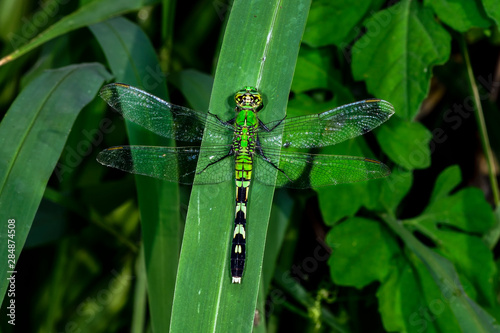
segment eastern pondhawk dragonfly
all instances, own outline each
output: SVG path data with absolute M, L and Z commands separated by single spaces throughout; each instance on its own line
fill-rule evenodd
M 205 146 L 172 147 L 150 146 L 121 146 L 109 148 L 99 153 L 97 159 L 101 164 L 132 173 L 184 184 L 213 184 L 231 180 L 236 181 L 236 208 L 231 253 L 231 263 L 232 283 L 241 283 L 245 260 L 247 204 L 250 182 L 254 180 L 266 185 L 296 188 L 309 188 L 368 180 L 387 176 L 390 172 L 389 168 L 377 160 L 361 157 L 315 154 L 287 151 L 287 148 L 315 148 L 333 145 L 368 132 L 387 120 L 395 111 L 389 102 L 377 99 L 370 99 L 349 104 L 318 114 L 281 119 L 265 124 L 259 120 L 257 112 L 263 108 L 262 96 L 254 87 L 245 87 L 235 94 L 236 117 L 226 122 L 210 112 L 201 112 L 172 104 L 139 89 L 123 84 L 116 83 L 104 86 L 99 94 L 110 106 L 119 112 L 127 119 L 161 136 L 188 142 L 205 142 Z

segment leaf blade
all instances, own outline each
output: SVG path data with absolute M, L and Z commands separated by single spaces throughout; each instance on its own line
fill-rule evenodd
M 93 99 L 102 83 L 111 77 L 100 64 L 83 64 L 70 66 L 45 72 L 29 84 L 17 98 L 0 124 L 0 156 L 2 156 L 0 164 L 0 218 L 4 221 L 16 218 L 16 259 L 20 255 L 49 178 L 56 165 L 72 126 L 80 110 Z M 55 170 L 56 176 L 61 177 L 72 166 L 61 164 Z M 3 296 L 7 287 L 6 270 L 1 271 L 2 282 L 0 287 Z M 1 241 L 0 249 L 7 254 L 7 241 Z M 7 238 L 6 232 L 1 231 L 1 238 Z

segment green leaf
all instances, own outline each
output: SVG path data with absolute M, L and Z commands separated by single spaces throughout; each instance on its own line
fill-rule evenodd
M 95 297 L 89 297 L 83 302 L 79 303 L 79 311 L 73 311 L 71 316 L 67 321 L 84 332 L 95 332 L 114 331 L 118 330 L 119 324 L 123 309 L 131 293 L 132 285 L 135 280 L 130 278 L 133 274 L 133 264 L 132 257 L 128 257 L 121 267 L 119 271 L 113 271 L 112 279 L 105 281 L 100 281 L 100 284 L 90 284 L 89 287 L 92 295 L 98 295 Z M 102 302 L 102 295 L 112 295 L 107 302 Z M 62 275 L 60 279 L 62 283 L 66 277 L 64 274 L 64 267 L 61 267 Z M 53 286 L 57 289 L 61 286 Z M 81 315 L 84 313 L 88 315 Z
M 488 16 L 494 20 L 496 22 L 497 26 L 500 25 L 500 7 L 498 6 L 498 2 L 495 0 L 482 0 L 482 3 L 486 12 Z
M 213 82 L 213 77 L 195 70 L 185 70 L 169 76 L 169 82 L 171 82 L 181 91 L 188 101 L 191 106 L 194 110 L 204 111 L 208 109 Z
M 266 245 L 262 272 L 263 280 L 262 287 L 265 294 L 270 288 L 272 278 L 274 274 L 277 259 L 281 252 L 283 243 L 287 229 L 289 226 L 292 215 L 295 202 L 293 198 L 289 195 L 287 191 L 283 189 L 277 189 L 274 198 L 271 213 Z
M 490 206 L 484 198 L 482 191 L 476 188 L 466 188 L 450 196 L 445 197 L 430 204 L 416 220 L 419 225 L 426 228 L 428 231 L 432 230 L 437 223 L 454 227 L 464 231 L 475 233 L 486 233 L 494 224 L 494 217 Z
M 493 254 L 479 237 L 456 232 L 435 230 L 435 233 L 440 240 L 440 244 L 437 251 L 454 263 L 459 273 L 464 274 L 476 289 L 480 296 L 479 301 L 484 304 L 493 305 L 495 301 L 495 294 L 491 282 L 495 275 L 496 271 Z
M 335 90 L 335 95 L 333 99 L 323 102 L 319 102 L 312 97 L 304 93 L 298 93 L 294 95 L 292 99 L 289 100 L 287 111 L 287 117 L 292 117 L 313 114 L 322 112 L 353 101 L 352 96 L 348 90 L 345 89 Z
M 106 20 L 112 17 L 136 10 L 146 5 L 150 5 L 156 2 L 156 0 L 125 0 L 119 1 L 105 0 L 93 1 L 83 6 L 70 15 L 65 16 L 56 23 L 37 35 L 34 39 L 28 40 L 29 36 L 23 36 L 11 33 L 9 37 L 16 50 L 4 58 L 0 59 L 0 66 L 21 56 L 52 39 L 74 30 Z M 55 6 L 61 6 L 56 2 L 54 2 Z M 37 29 L 36 25 L 32 24 L 35 30 Z
M 0 2 L 0 36 L 3 41 L 8 41 L 10 32 L 18 30 L 23 22 L 22 18 L 29 7 L 29 0 L 22 0 L 20 1 L 4 1 Z
M 241 285 L 231 283 L 229 263 L 234 214 L 234 181 L 220 184 L 194 186 L 192 190 L 179 264 L 172 315 L 171 332 L 218 331 L 250 332 L 252 328 L 258 295 L 267 229 L 274 189 L 252 181 L 249 195 L 247 215 L 247 259 Z M 236 91 L 247 85 L 255 86 L 263 93 L 265 106 L 259 115 L 263 122 L 280 119 L 284 116 L 299 46 L 308 13 L 309 1 L 295 0 L 283 7 L 280 1 L 234 1 L 227 24 L 217 66 L 209 110 L 223 119 L 231 119 L 234 115 L 233 95 Z
M 326 224 L 332 226 L 345 217 L 353 217 L 359 209 L 370 201 L 370 194 L 368 190 L 368 186 L 366 182 L 359 182 L 361 183 L 345 184 L 340 184 L 335 186 L 331 186 L 315 189 L 318 194 L 319 204 L 322 216 Z
M 431 195 L 430 202 L 432 203 L 438 200 L 445 198 L 454 188 L 460 184 L 461 180 L 461 174 L 459 166 L 453 165 L 441 172 L 437 179 Z
M 459 325 L 455 319 L 448 303 L 448 295 L 444 295 L 434 282 L 432 277 L 420 260 L 410 253 L 409 258 L 399 257 L 394 266 L 388 278 L 381 285 L 377 292 L 377 297 L 379 301 L 379 309 L 385 329 L 389 332 L 449 332 L 460 331 Z
M 450 56 L 450 35 L 435 20 L 430 9 L 423 8 L 418 1 L 403 0 L 395 5 L 377 13 L 365 21 L 365 27 L 373 27 L 364 36 L 355 43 L 352 49 L 352 71 L 356 80 L 365 80 L 369 92 L 382 99 L 389 101 L 394 105 L 397 115 L 407 120 L 411 120 L 415 117 L 422 102 L 429 90 L 430 79 L 432 74 L 431 68 L 435 65 L 445 63 Z
M 389 332 L 399 332 L 410 331 L 411 325 L 418 325 L 430 332 L 434 332 L 425 321 L 418 317 L 418 313 L 417 309 L 421 308 L 424 302 L 422 298 L 423 294 L 412 268 L 406 260 L 398 260 L 399 264 L 394 266 L 388 276 L 378 289 L 376 294 L 378 299 L 380 312 L 385 330 Z M 415 314 L 417 314 L 417 318 L 414 318 Z
M 318 194 L 319 204 L 323 218 L 326 224 L 332 226 L 341 219 L 348 216 L 351 217 L 363 206 L 367 206 L 373 201 L 377 194 L 369 190 L 372 187 L 378 188 L 384 180 L 373 180 L 368 182 L 363 182 L 324 187 L 315 189 Z M 320 150 L 322 154 L 331 154 L 355 156 L 365 156 L 370 157 L 372 153 L 366 145 L 363 138 L 356 138 L 336 145 L 333 147 L 326 147 Z
M 431 161 L 430 156 L 431 155 L 429 143 L 432 138 L 431 133 L 420 123 L 407 121 L 398 117 L 394 117 L 376 131 L 376 135 L 382 149 L 390 158 L 393 161 L 399 165 L 409 170 L 426 168 L 430 166 Z
M 493 213 L 482 192 L 474 188 L 466 188 L 452 195 L 447 195 L 460 181 L 460 169 L 456 166 L 452 166 L 442 172 L 436 182 L 429 205 L 419 217 L 402 222 L 412 225 L 435 242 L 437 251 L 453 262 L 460 272 L 466 276 L 487 303 L 493 304 L 494 297 L 490 282 L 495 272 L 495 268 L 492 254 L 485 243 L 476 235 L 484 234 L 490 230 L 495 223 Z M 476 273 L 481 270 L 480 276 Z
M 411 258 L 415 256 L 420 260 L 412 260 L 414 265 L 419 271 L 420 275 L 429 273 L 432 276 L 433 284 L 422 284 L 424 288 L 436 289 L 436 285 L 439 291 L 432 297 L 427 299 L 427 305 L 433 299 L 437 299 L 442 297 L 446 304 L 448 304 L 454 317 L 458 323 L 462 332 L 500 332 L 499 326 L 495 324 L 495 320 L 472 300 L 466 293 L 456 270 L 451 262 L 437 253 L 431 250 L 418 241 L 400 222 L 389 216 L 384 216 L 385 221 L 398 236 L 402 239 L 404 243 L 412 253 Z M 449 329 L 449 324 L 453 321 L 452 317 L 444 318 L 449 313 L 445 310 L 442 315 L 438 318 L 437 324 L 445 326 L 441 330 L 446 332 L 451 331 L 458 331 L 455 329 Z M 421 269 L 419 263 L 420 261 L 424 264 L 425 270 Z
M 95 96 L 102 83 L 111 77 L 100 64 L 81 64 L 44 72 L 29 84 L 15 100 L 0 125 L 0 220 L 6 224 L 8 219 L 15 219 L 15 231 L 16 259 L 18 259 L 33 221 L 49 178 L 55 167 L 77 115 Z M 0 274 L 1 279 L 0 294 L 4 296 L 7 285 L 7 269 L 3 269 Z M 0 251 L 7 253 L 7 241 L 6 228 L 1 234 L 4 241 L 0 242 Z M 56 174 L 64 172 L 64 169 L 55 169 Z
M 492 249 L 496 246 L 500 237 L 500 206 L 497 206 L 494 212 L 495 223 L 493 227 L 486 233 L 483 235 L 483 239 L 489 248 Z
M 445 23 L 454 29 L 460 32 L 465 32 L 474 27 L 485 28 L 489 27 L 492 23 L 488 18 L 480 1 L 460 0 L 425 0 L 423 5 L 432 7 L 437 16 Z
M 142 234 L 147 275 L 149 303 L 151 315 L 151 323 L 154 330 L 159 332 L 168 331 L 175 283 L 178 258 L 182 234 L 182 226 L 180 221 L 178 185 L 142 176 L 135 176 L 141 219 Z M 96 37 L 117 80 L 143 89 L 163 99 L 167 99 L 165 76 L 161 71 L 155 51 L 147 37 L 137 25 L 123 18 L 117 18 L 91 26 L 91 30 Z M 157 146 L 172 146 L 174 142 L 158 136 L 134 124 L 127 123 L 128 132 L 131 144 L 137 144 Z
M 489 231 L 495 223 L 493 213 L 483 194 L 479 189 L 468 188 L 451 195 L 432 202 L 420 216 L 408 222 L 415 224 L 419 231 L 426 235 L 436 242 L 437 250 L 454 263 L 461 273 L 465 274 L 485 300 L 491 305 L 494 297 L 490 282 L 495 273 L 495 269 L 492 254 L 485 243 L 477 236 L 467 234 L 464 232 L 484 234 Z M 448 230 L 446 226 L 451 226 L 457 229 Z M 480 276 L 476 273 L 481 270 Z
M 380 222 L 357 217 L 353 217 L 334 227 L 328 234 L 326 240 L 327 244 L 334 250 L 328 261 L 333 282 L 343 285 L 353 286 L 359 289 L 374 281 L 383 281 L 390 272 L 392 259 L 399 252 L 397 244 L 392 236 L 383 227 Z
M 130 329 L 131 333 L 142 333 L 146 319 L 147 299 L 147 280 L 145 263 L 144 256 L 144 248 L 145 247 L 141 246 L 139 255 L 137 259 L 135 270 L 135 274 L 137 278 L 135 282 L 134 291 L 134 308 L 131 327 Z
M 383 211 L 396 216 L 396 209 L 406 195 L 410 191 L 413 181 L 413 172 L 403 170 L 399 168 L 394 168 L 389 176 L 376 182 L 372 181 L 368 182 L 368 189 L 372 199 L 370 203 L 365 206 L 371 210 Z
M 292 84 L 292 90 L 296 93 L 298 93 L 314 89 L 324 88 L 325 89 L 329 88 L 329 82 L 331 79 L 332 65 L 331 52 L 325 49 L 311 49 L 306 47 L 302 47 L 299 52 L 299 54 Z
M 453 310 L 451 302 L 453 302 L 453 292 L 456 282 L 460 283 L 457 276 L 457 281 L 443 281 L 438 285 L 433 274 L 417 254 L 412 253 L 408 255 L 414 274 L 414 278 L 418 283 L 420 291 L 420 303 L 418 308 L 412 308 L 413 311 L 408 318 L 410 326 L 415 332 L 421 331 L 426 328 L 431 331 L 440 332 L 468 332 L 460 328 L 460 324 Z
M 303 42 L 313 47 L 319 47 L 332 44 L 337 45 L 341 45 L 346 43 L 360 33 L 360 29 L 355 27 L 370 10 L 376 10 L 382 5 L 383 1 L 349 0 L 332 1 L 324 0 L 313 1 L 307 22 L 306 28 L 304 33 Z

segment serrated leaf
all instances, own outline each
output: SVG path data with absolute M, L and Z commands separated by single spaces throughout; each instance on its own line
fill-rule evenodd
M 407 120 L 414 119 L 423 100 L 427 95 L 433 66 L 446 62 L 450 54 L 450 45 L 451 39 L 448 33 L 436 22 L 430 9 L 423 8 L 418 1 L 404 0 L 376 14 L 364 22 L 366 27 L 373 27 L 372 31 L 368 30 L 366 34 L 353 45 L 352 52 L 352 69 L 355 79 L 365 81 L 369 92 L 382 99 L 389 101 L 394 105 L 397 115 Z M 382 25 L 378 22 L 387 22 Z
M 443 311 L 436 322 L 440 326 L 440 330 L 445 332 L 452 331 L 457 331 L 456 325 L 448 326 L 456 321 L 460 327 L 461 332 L 500 332 L 499 327 L 491 316 L 474 302 L 465 291 L 464 287 L 455 268 L 451 262 L 439 254 L 429 249 L 416 239 L 400 222 L 389 216 L 383 216 L 384 219 L 391 228 L 404 242 L 410 252 L 409 256 L 412 260 L 413 266 L 417 268 L 420 275 L 429 273 L 432 278 L 432 283 L 425 283 L 421 278 L 421 284 L 424 290 L 436 290 L 439 291 L 429 298 L 426 292 L 426 300 L 428 305 L 434 299 L 439 300 L 442 296 L 445 305 L 449 307 L 453 316 L 449 315 L 450 311 Z M 419 314 L 415 314 L 418 320 Z
M 495 272 L 492 255 L 485 243 L 478 236 L 469 235 L 463 232 L 480 233 L 485 233 L 495 224 L 492 212 L 481 191 L 473 188 L 467 188 L 449 196 L 445 196 L 459 181 L 459 167 L 451 167 L 441 173 L 435 187 L 433 199 L 422 215 L 413 220 L 418 223 L 418 229 L 436 242 L 437 250 L 447 258 L 454 262 L 459 271 L 466 275 L 487 302 L 491 305 L 494 297 L 491 288 L 491 280 Z M 446 229 L 446 225 L 458 228 L 455 232 Z M 482 274 L 477 274 L 480 270 Z
M 495 272 L 492 254 L 485 243 L 476 235 L 470 235 L 465 232 L 480 234 L 486 233 L 494 224 L 493 214 L 481 191 L 474 188 L 466 188 L 452 195 L 447 195 L 460 181 L 460 169 L 456 166 L 452 166 L 442 172 L 437 179 L 433 192 L 432 199 L 429 205 L 420 216 L 406 222 L 414 225 L 417 229 L 435 242 L 437 251 L 453 262 L 460 272 L 466 276 L 481 295 L 484 302 L 485 299 L 491 306 L 494 296 L 491 287 L 491 281 Z M 481 274 L 476 273 L 481 270 Z
M 460 32 L 465 32 L 474 27 L 485 28 L 489 27 L 492 23 L 486 15 L 480 1 L 460 0 L 425 0 L 423 5 L 432 7 L 439 18 L 445 23 L 454 29 Z
M 407 121 L 397 117 L 393 117 L 392 119 L 378 129 L 375 133 L 382 149 L 389 157 L 393 161 L 399 165 L 409 170 L 417 169 L 421 169 L 429 167 L 431 162 L 430 157 L 431 154 L 429 144 L 432 137 L 431 133 L 420 123 L 416 122 Z
M 452 226 L 464 231 L 475 233 L 486 233 L 494 224 L 494 217 L 490 206 L 484 198 L 484 194 L 478 188 L 466 188 L 454 194 L 431 203 L 417 219 L 418 223 L 426 229 L 432 236 L 435 225 L 442 224 Z
M 327 244 L 334 250 L 328 261 L 332 278 L 335 283 L 358 288 L 362 288 L 372 282 L 384 280 L 390 271 L 392 258 L 399 252 L 398 246 L 393 237 L 386 231 L 381 223 L 377 221 L 357 217 L 353 217 L 334 227 L 328 234 L 326 240 Z

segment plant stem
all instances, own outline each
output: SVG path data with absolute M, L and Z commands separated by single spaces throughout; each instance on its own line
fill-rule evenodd
M 483 151 L 487 161 L 490 183 L 492 190 L 494 203 L 495 207 L 498 207 L 500 203 L 500 198 L 497 179 L 495 173 L 495 168 L 493 159 L 493 155 L 489 141 L 483 112 L 478 90 L 475 80 L 465 40 L 464 40 L 463 35 L 460 39 L 460 43 L 463 55 L 465 60 L 469 82 L 476 110 L 475 114 L 479 129 Z

